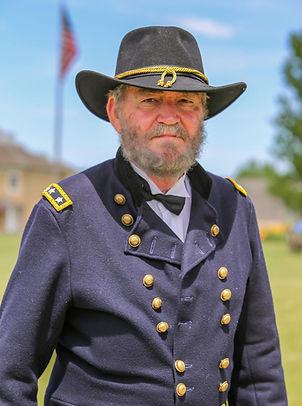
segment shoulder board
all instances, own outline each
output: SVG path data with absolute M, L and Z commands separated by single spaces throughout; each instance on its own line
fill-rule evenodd
M 231 182 L 238 191 L 245 197 L 247 197 L 248 194 L 246 190 L 239 184 L 233 179 L 229 177 L 226 178 L 226 179 Z
M 51 183 L 42 193 L 42 197 L 43 195 L 51 204 L 54 207 L 56 211 L 60 212 L 61 211 L 67 207 L 73 204 L 72 200 L 70 198 L 67 194 L 62 188 L 62 187 L 55 183 Z

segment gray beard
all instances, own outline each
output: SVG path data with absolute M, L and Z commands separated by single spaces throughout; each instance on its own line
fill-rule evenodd
M 177 148 L 169 142 L 163 145 L 164 152 L 160 154 L 156 154 L 152 151 L 146 148 L 146 141 L 155 136 L 159 136 L 172 131 L 176 136 L 185 140 L 189 138 L 186 131 L 177 124 L 170 126 L 159 124 L 152 130 L 145 133 L 143 137 L 138 136 L 136 128 L 130 128 L 123 118 L 121 120 L 122 124 L 121 139 L 122 154 L 125 159 L 133 163 L 149 175 L 161 178 L 179 177 L 188 171 L 194 165 L 202 150 L 206 136 L 203 122 L 201 122 L 199 130 L 184 152 L 180 153 Z

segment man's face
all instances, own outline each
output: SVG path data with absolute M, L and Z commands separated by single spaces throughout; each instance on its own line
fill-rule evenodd
M 150 175 L 161 177 L 171 177 L 180 176 L 192 166 L 199 154 L 203 136 L 203 121 L 204 117 L 201 94 L 186 92 L 162 91 L 155 91 L 132 87 L 125 89 L 121 102 L 116 106 L 117 118 L 117 129 L 121 136 L 121 143 L 124 156 Z

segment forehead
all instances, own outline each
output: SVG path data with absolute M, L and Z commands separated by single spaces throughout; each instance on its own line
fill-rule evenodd
M 178 97 L 189 97 L 199 99 L 203 97 L 205 97 L 205 93 L 199 92 L 189 92 L 181 91 L 183 92 L 173 91 L 166 91 L 150 89 L 142 88 L 132 86 L 128 86 L 126 90 L 126 94 L 129 94 L 135 96 L 139 96 L 137 97 L 148 95 L 165 97 L 169 98 Z

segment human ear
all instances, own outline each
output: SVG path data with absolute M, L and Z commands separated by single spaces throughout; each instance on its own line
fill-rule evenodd
M 106 107 L 107 116 L 108 116 L 110 122 L 115 129 L 120 135 L 122 128 L 118 112 L 117 110 L 118 108 L 115 98 L 113 96 L 109 96 Z

